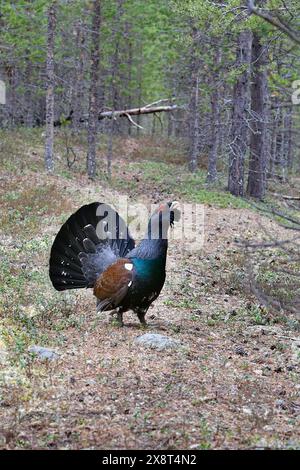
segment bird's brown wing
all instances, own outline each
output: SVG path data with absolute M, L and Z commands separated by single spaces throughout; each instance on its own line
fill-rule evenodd
M 100 275 L 95 284 L 94 289 L 94 294 L 98 300 L 97 310 L 100 311 L 113 309 L 117 307 L 126 295 L 129 288 L 132 282 L 133 276 L 133 264 L 129 259 L 121 258 L 111 265 Z

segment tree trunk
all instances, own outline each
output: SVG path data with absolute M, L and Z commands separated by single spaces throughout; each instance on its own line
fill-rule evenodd
M 200 43 L 199 29 L 192 23 L 194 23 L 191 19 L 191 29 L 192 39 L 190 63 L 190 90 L 191 88 L 188 116 L 189 149 L 188 162 L 189 171 L 194 172 L 197 170 L 198 162 L 198 156 L 200 136 L 199 109 L 199 77 L 200 59 L 199 55 Z
M 73 89 L 72 98 L 72 107 L 73 113 L 72 126 L 76 131 L 80 126 L 80 118 L 82 114 L 82 104 L 84 101 L 83 82 L 84 84 L 84 72 L 85 52 L 84 48 L 85 44 L 85 35 L 84 26 L 81 20 L 78 20 L 74 26 L 76 38 L 75 43 L 75 48 L 77 55 L 74 65 L 75 73 Z
M 287 165 L 289 169 L 292 169 L 293 165 L 293 155 L 294 157 L 293 146 L 292 136 L 293 128 L 293 121 L 292 108 L 291 108 L 287 110 L 286 123 L 286 132 L 285 136 L 286 136 L 285 140 L 286 144 L 286 155 Z
M 111 105 L 112 109 L 116 109 L 121 106 L 119 106 L 119 91 L 120 87 L 118 85 L 118 80 L 120 61 L 120 41 L 119 36 L 121 28 L 121 20 L 124 12 L 123 9 L 123 0 L 117 0 L 117 9 L 114 21 L 114 26 L 111 40 L 114 45 L 114 53 L 112 58 L 111 71 L 110 75 L 111 77 L 111 81 L 110 85 L 111 89 Z
M 132 81 L 132 74 L 133 54 L 132 41 L 130 36 L 131 32 L 131 25 L 128 23 L 126 23 L 126 36 L 128 37 L 127 44 L 128 49 L 127 52 L 128 57 L 127 60 L 127 68 L 128 72 L 126 76 L 126 92 L 128 93 L 127 104 L 128 108 L 131 108 L 132 104 L 132 95 L 131 91 Z M 128 134 L 130 137 L 131 133 L 131 124 L 132 123 L 128 122 L 127 127 Z
M 250 150 L 249 171 L 248 178 L 247 191 L 248 195 L 260 199 L 264 197 L 266 186 L 266 170 L 268 153 L 267 124 L 268 112 L 267 114 L 268 98 L 267 77 L 265 69 L 265 65 L 267 60 L 267 55 L 266 48 L 262 46 L 260 38 L 258 34 L 254 32 L 252 47 L 252 73 L 251 96 L 251 114 L 253 117 L 253 122 L 251 123 Z
M 189 170 L 194 173 L 197 169 L 198 163 L 198 152 L 200 132 L 199 125 L 199 112 L 198 108 L 199 100 L 199 79 L 198 74 L 195 78 L 194 83 L 192 90 L 192 94 L 190 108 L 190 140 L 189 163 Z
M 138 99 L 137 97 L 138 106 L 141 107 L 142 103 L 142 99 L 143 85 L 142 81 L 143 79 L 143 69 L 144 61 L 143 54 L 141 54 L 138 65 L 137 78 L 138 84 L 137 95 Z M 136 133 L 138 137 L 140 134 L 140 128 L 141 122 L 140 115 L 138 115 L 137 120 L 138 127 L 136 129 Z M 141 45 L 138 41 L 138 45 L 141 51 L 142 51 Z
M 55 32 L 56 24 L 57 2 L 55 1 L 50 4 L 48 11 L 48 19 L 47 42 L 47 51 L 46 68 L 47 80 L 46 103 L 46 130 L 45 153 L 45 166 L 47 171 L 53 171 L 54 167 L 53 156 L 54 125 L 54 88 L 55 84 L 54 71 L 54 52 Z
M 250 68 L 251 58 L 252 36 L 251 31 L 242 31 L 239 36 L 238 40 L 237 55 L 237 68 L 243 67 L 244 71 L 237 79 L 233 91 L 233 101 L 232 124 L 230 136 L 230 144 L 228 186 L 230 193 L 236 196 L 244 196 L 244 166 L 245 158 L 248 147 L 248 138 L 249 128 L 246 121 L 249 119 L 250 97 Z
M 97 98 L 98 96 L 97 89 L 99 70 L 99 61 L 100 63 L 99 55 L 100 49 L 99 45 L 100 37 L 100 19 L 101 9 L 100 0 L 94 0 L 93 5 L 93 13 L 91 39 L 91 62 L 90 81 L 89 104 L 88 131 L 88 142 L 87 165 L 88 178 L 94 178 L 96 173 L 96 151 L 97 129 L 97 111 L 98 105 Z
M 267 173 L 267 178 L 272 178 L 274 174 L 274 167 L 276 162 L 277 142 L 278 123 L 280 123 L 280 120 L 281 112 L 280 108 L 275 108 L 271 114 L 272 118 L 271 138 L 270 157 Z M 275 99 L 275 105 L 277 102 L 276 97 Z
M 26 127 L 33 127 L 33 102 L 31 90 L 31 78 L 33 65 L 31 61 L 27 58 L 26 57 L 25 64 L 26 62 L 25 74 L 24 72 L 26 85 L 25 96 L 25 106 L 26 106 L 25 110 L 24 123 Z
M 211 103 L 212 125 L 211 139 L 209 155 L 208 160 L 208 171 L 206 181 L 208 183 L 213 183 L 217 178 L 217 160 L 219 143 L 220 125 L 220 106 L 219 99 L 220 101 L 219 85 L 218 81 L 219 77 L 219 68 L 221 60 L 221 51 L 219 48 L 216 53 L 216 62 L 217 70 L 213 74 L 213 86 L 214 88 L 211 94 Z
M 119 53 L 120 44 L 119 41 L 119 35 L 121 27 L 121 19 L 124 13 L 123 8 L 123 0 L 118 0 L 117 5 L 117 9 L 114 22 L 114 27 L 112 41 L 115 45 L 114 55 L 112 59 L 111 76 L 111 103 L 112 109 L 116 109 L 118 105 L 119 97 L 117 78 L 119 71 L 120 62 Z M 116 120 L 113 114 L 111 121 L 109 131 L 107 153 L 107 170 L 109 179 L 111 179 L 112 172 L 113 146 L 113 137 L 115 133 L 115 128 Z

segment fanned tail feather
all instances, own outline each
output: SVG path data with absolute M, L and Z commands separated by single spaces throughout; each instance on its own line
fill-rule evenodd
M 50 257 L 50 266 L 49 273 L 53 286 L 58 290 L 92 287 L 100 274 L 105 269 L 119 257 L 124 257 L 127 253 L 133 249 L 135 244 L 123 219 L 110 207 L 102 203 L 95 202 L 91 204 L 82 206 L 78 211 L 71 215 L 69 219 L 63 224 L 56 237 L 52 246 Z M 106 220 L 108 215 L 115 218 L 115 233 L 112 234 L 108 231 L 109 225 Z

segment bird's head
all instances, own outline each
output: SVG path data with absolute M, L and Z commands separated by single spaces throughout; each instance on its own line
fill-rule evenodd
M 160 205 L 154 212 L 151 217 L 149 221 L 148 232 L 152 239 L 166 239 L 168 236 L 168 231 L 169 227 L 173 227 L 174 223 L 175 222 L 179 221 L 180 217 L 179 203 L 176 201 L 165 203 Z

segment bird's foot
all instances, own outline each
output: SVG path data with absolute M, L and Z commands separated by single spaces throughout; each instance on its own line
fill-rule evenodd
M 145 319 L 145 313 L 137 313 L 137 315 L 140 321 L 140 328 L 143 329 L 147 329 L 148 327 L 147 323 Z
M 124 326 L 123 319 L 123 313 L 117 311 L 113 311 L 110 313 L 111 319 L 110 321 L 112 326 L 120 327 Z

